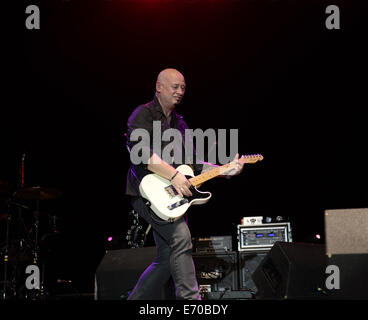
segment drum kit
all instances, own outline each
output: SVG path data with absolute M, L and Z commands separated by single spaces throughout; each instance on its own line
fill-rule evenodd
M 45 299 L 48 295 L 48 291 L 45 285 L 44 273 L 45 269 L 45 256 L 43 246 L 44 240 L 50 234 L 59 234 L 57 223 L 58 217 L 52 214 L 52 210 L 44 210 L 44 203 L 60 198 L 62 194 L 60 190 L 52 188 L 47 188 L 38 186 L 27 188 L 19 188 L 14 191 L 5 181 L 0 181 L 0 256 L 1 260 L 0 269 L 0 291 L 1 295 L 0 300 L 11 299 L 30 299 L 34 300 Z M 27 275 L 25 271 L 28 265 L 34 265 L 39 267 L 40 273 L 39 286 L 35 289 L 30 290 L 26 288 L 26 281 Z

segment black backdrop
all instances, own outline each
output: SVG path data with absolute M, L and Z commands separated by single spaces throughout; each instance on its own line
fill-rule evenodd
M 18 9 L 20 36 L 11 37 L 11 58 L 6 61 L 6 83 L 2 108 L 0 178 L 15 188 L 21 155 L 25 151 L 25 186 L 56 187 L 64 192 L 63 197 L 50 205 L 60 217 L 65 236 L 65 267 L 82 291 L 92 291 L 94 271 L 104 253 L 106 234 L 124 234 L 128 224 L 129 200 L 124 196 L 125 176 L 129 161 L 122 135 L 127 118 L 137 105 L 148 102 L 153 97 L 155 80 L 159 71 L 167 67 L 178 68 L 186 77 L 187 91 L 179 111 L 192 128 L 239 128 L 239 150 L 241 154 L 263 153 L 263 162 L 247 167 L 241 175 L 230 180 L 218 179 L 201 186 L 215 195 L 207 205 L 191 209 L 189 222 L 193 236 L 233 234 L 242 216 L 257 215 L 290 217 L 296 241 L 309 241 L 312 234 L 321 233 L 323 242 L 323 210 L 333 208 L 368 207 L 366 139 L 366 121 L 363 115 L 366 104 L 367 70 L 366 25 L 363 1 L 333 1 L 341 10 L 341 30 L 327 30 L 325 25 L 327 1 L 215 0 L 152 1 L 104 0 L 26 1 Z M 41 30 L 27 30 L 24 26 L 25 8 L 29 4 L 38 4 L 41 12 Z

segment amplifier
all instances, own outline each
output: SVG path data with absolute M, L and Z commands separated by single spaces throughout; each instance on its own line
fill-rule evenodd
M 193 252 L 198 253 L 206 253 L 227 252 L 232 251 L 232 236 L 211 236 L 213 237 L 201 238 L 192 238 L 193 250 Z
M 193 253 L 193 260 L 195 267 L 197 280 L 201 292 L 233 291 L 238 289 L 238 259 L 237 252 L 233 251 L 217 253 Z
M 251 226 L 239 225 L 237 226 L 238 232 L 238 251 L 251 251 L 266 250 L 270 250 L 276 241 L 292 242 L 292 236 L 291 231 L 290 222 L 284 222 L 280 223 L 272 223 L 262 224 Z

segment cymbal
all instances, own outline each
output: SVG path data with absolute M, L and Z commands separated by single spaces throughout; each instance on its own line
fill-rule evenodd
M 60 190 L 53 188 L 47 188 L 36 186 L 38 187 L 34 187 L 22 189 L 18 190 L 14 195 L 15 197 L 20 198 L 24 200 L 47 200 L 54 199 L 59 197 L 63 194 Z

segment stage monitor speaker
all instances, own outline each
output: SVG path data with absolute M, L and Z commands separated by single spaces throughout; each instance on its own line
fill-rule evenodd
M 229 251 L 230 252 L 218 253 L 193 253 L 193 260 L 195 265 L 198 284 L 202 292 L 204 287 L 210 286 L 210 292 L 218 292 L 238 290 L 238 278 L 237 267 L 238 261 L 237 256 L 237 252 Z
M 256 294 L 258 290 L 252 278 L 253 273 L 263 260 L 266 256 L 270 250 L 261 250 L 259 251 L 243 252 L 239 252 L 239 289 L 244 290 L 249 290 L 252 294 Z
M 326 244 L 327 264 L 332 266 L 330 272 L 326 277 L 331 276 L 329 294 L 332 299 L 368 299 L 368 279 L 367 275 L 368 265 L 368 208 L 356 208 L 354 209 L 338 209 L 325 211 L 325 226 Z
M 325 246 L 321 244 L 303 243 L 276 242 L 272 248 L 253 274 L 252 278 L 258 290 L 256 297 L 258 299 L 320 299 L 326 298 L 324 294 L 325 274 Z
M 236 291 L 210 292 L 204 294 L 202 298 L 204 300 L 248 300 L 253 299 L 253 294 L 248 291 L 240 290 L 236 290 Z
M 133 248 L 108 251 L 100 263 L 96 271 L 95 280 L 95 299 L 100 300 L 119 300 L 126 299 L 129 293 L 134 287 L 143 271 L 152 263 L 156 255 L 156 247 L 144 247 L 142 248 Z M 165 299 L 175 299 L 175 298 L 170 280 L 164 288 L 157 288 L 157 293 L 151 298 L 156 300 Z

